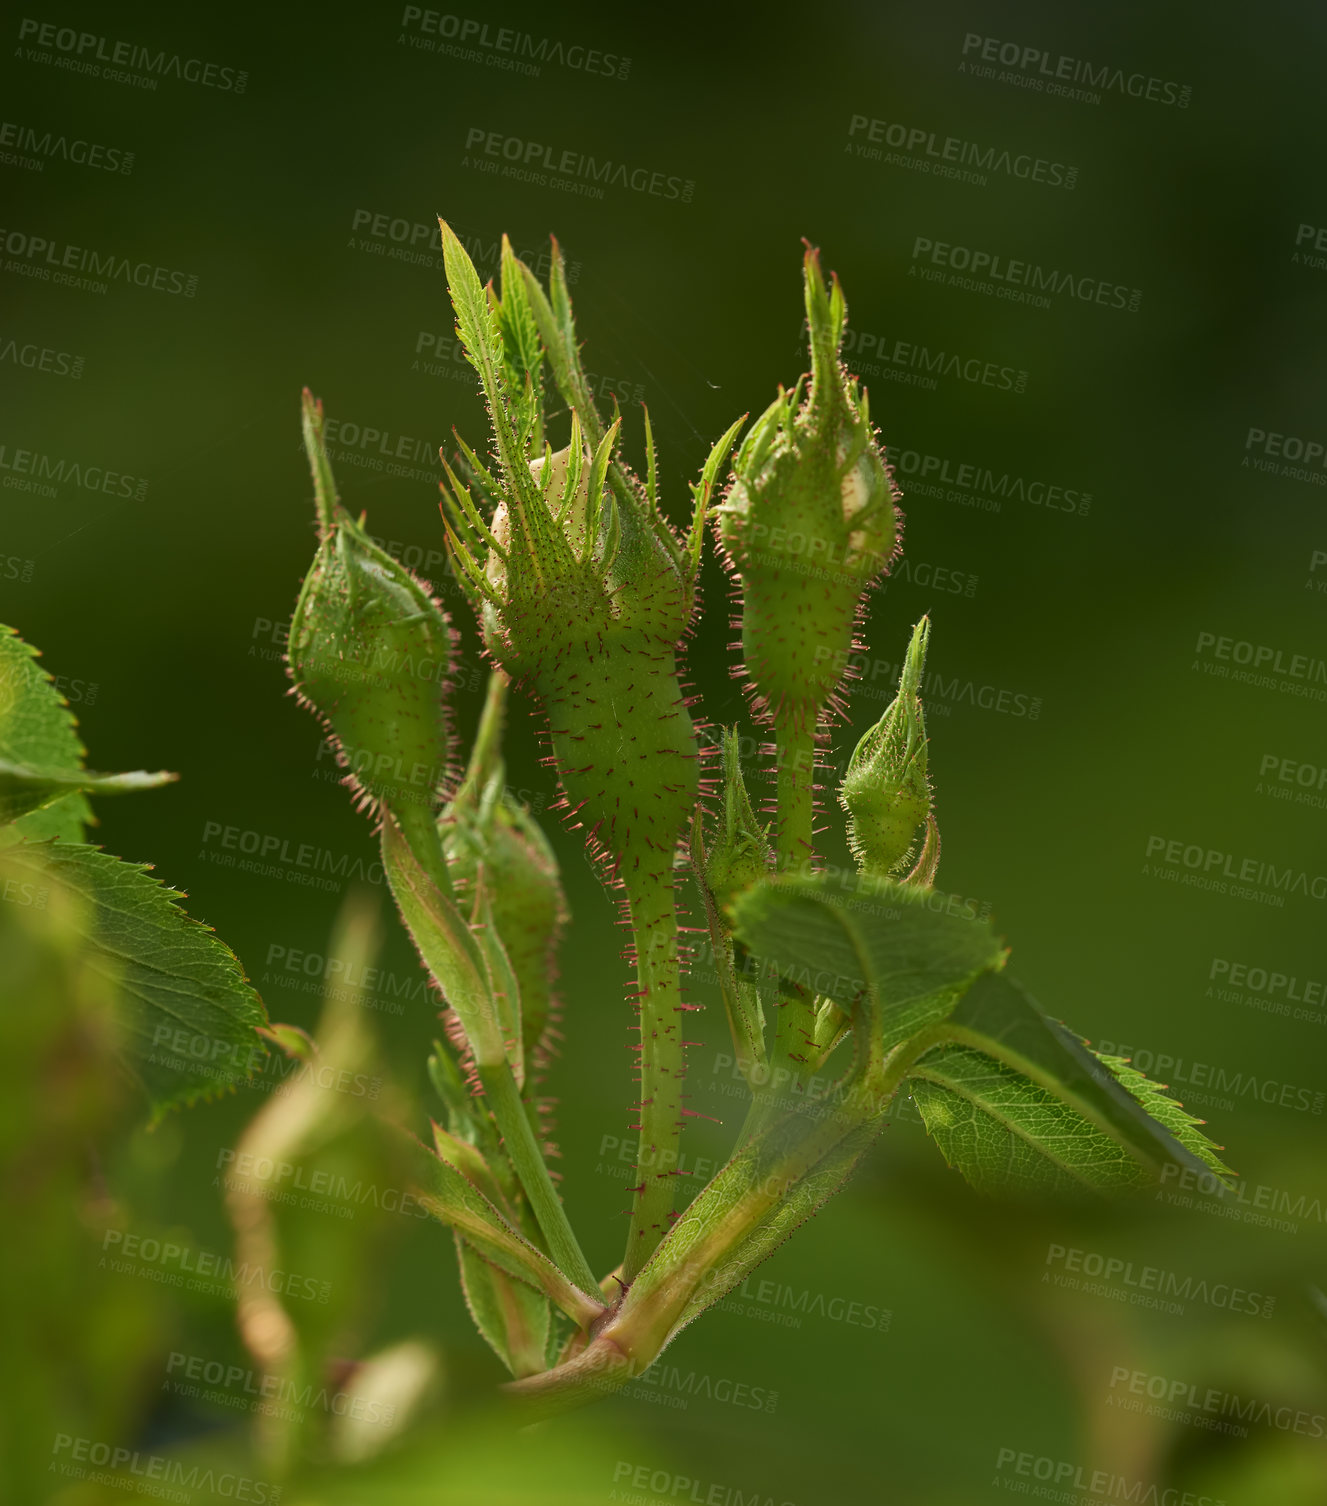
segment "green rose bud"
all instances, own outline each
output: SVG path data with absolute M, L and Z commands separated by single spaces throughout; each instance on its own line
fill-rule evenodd
M 377 546 L 337 500 L 323 437 L 322 407 L 305 388 L 303 407 L 304 436 L 319 500 L 321 542 L 292 618 L 287 659 L 297 696 L 321 718 L 336 741 L 341 762 L 351 768 L 346 781 L 369 808 L 390 807 L 405 831 L 433 822 L 431 800 L 419 801 L 418 770 L 430 771 L 430 783 L 441 786 L 449 765 L 451 746 L 446 690 L 453 659 L 454 636 L 446 613 L 409 569 Z
M 734 482 L 718 512 L 720 541 L 741 581 L 743 646 L 749 683 L 759 712 L 793 729 L 814 728 L 845 673 L 864 591 L 887 569 L 899 543 L 894 483 L 870 422 L 867 398 L 838 362 L 847 309 L 837 278 L 827 292 L 816 251 L 808 248 L 804 260 L 804 284 L 812 363 L 810 389 L 802 401 L 803 381 L 790 393 L 783 391 L 751 429 L 734 459 Z
M 489 399 L 498 464 L 492 470 L 467 446 L 461 449 L 480 495 L 498 500 L 490 523 L 481 516 L 461 478 L 448 467 L 449 534 L 458 568 L 481 605 L 485 646 L 507 674 L 534 693 L 548 715 L 553 754 L 569 808 L 614 872 L 671 876 L 673 848 L 691 813 L 698 787 L 698 746 L 677 675 L 676 650 L 693 610 L 695 567 L 647 489 L 615 456 L 620 420 L 604 429 L 591 405 L 573 409 L 569 445 L 531 457 L 523 443 L 495 306 L 507 305 L 523 287 L 528 301 L 543 292 L 504 273 L 502 300 L 485 295 L 462 245 L 444 228 L 444 256 L 461 339 Z M 533 312 L 553 317 L 545 299 Z
M 535 697 L 548 719 L 552 758 L 563 788 L 563 803 L 611 880 L 620 881 L 634 941 L 639 1077 L 652 1086 L 640 1099 L 638 1176 L 624 1279 L 631 1280 L 671 1225 L 678 1138 L 684 1116 L 684 1016 L 676 943 L 675 852 L 698 796 L 700 751 L 677 670 L 677 648 L 691 621 L 706 506 L 740 423 L 716 444 L 694 491 L 691 531 L 680 538 L 660 510 L 652 439 L 646 418 L 647 477 L 643 484 L 615 453 L 621 420 L 605 427 L 587 390 L 560 256 L 555 245 L 549 295 L 523 267 L 504 265 L 501 298 L 485 293 L 460 241 L 442 224 L 444 259 L 461 343 L 479 377 L 492 421 L 495 466 L 491 469 L 463 445 L 464 467 L 480 497 L 495 503 L 491 521 L 482 516 L 467 487 L 449 467 L 443 514 L 455 565 L 480 609 L 486 647 L 497 664 Z M 515 312 L 523 298 L 572 419 L 569 445 L 557 453 L 532 454 L 498 310 Z
M 929 633 L 929 619 L 923 616 L 915 627 L 900 676 L 898 694 L 878 723 L 863 736 L 851 758 L 838 797 L 849 817 L 848 840 L 862 872 L 874 876 L 898 875 L 910 858 L 918 827 L 927 823 L 927 840 L 920 864 L 909 877 L 930 883 L 938 857 L 939 839 L 932 812 L 932 790 L 927 775 L 927 741 L 920 693 Z
M 491 919 L 501 942 L 518 992 L 525 1079 L 529 1085 L 541 1077 L 551 1053 L 549 1034 L 553 1007 L 557 944 L 569 917 L 557 859 L 543 831 L 526 808 L 512 802 L 505 792 L 505 767 L 499 753 L 507 680 L 498 670 L 492 676 L 483 717 L 467 774 L 454 798 L 439 816 L 439 827 L 451 875 L 459 896 L 470 895 L 481 881 L 489 900 Z
M 769 839 L 769 826 L 758 821 L 752 808 L 741 771 L 738 730 L 725 728 L 722 735 L 723 782 L 719 817 L 707 839 L 703 839 L 699 823 L 693 827 L 692 860 L 717 910 L 722 911 L 739 892 L 773 872 L 775 855 Z

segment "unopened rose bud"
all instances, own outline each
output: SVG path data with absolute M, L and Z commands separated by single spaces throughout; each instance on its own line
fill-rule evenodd
M 803 383 L 779 396 L 751 429 L 734 459 L 734 483 L 719 510 L 719 537 L 741 582 L 743 643 L 746 671 L 758 709 L 775 722 L 793 729 L 814 728 L 844 674 L 865 590 L 887 568 L 899 541 L 894 485 L 870 422 L 867 399 L 838 361 L 847 310 L 837 279 L 827 291 L 816 250 L 808 250 L 804 259 L 804 285 L 812 361 L 811 384 L 803 400 Z
M 931 818 L 932 792 L 927 773 L 927 740 L 920 694 L 930 623 L 925 615 L 915 627 L 901 673 L 898 694 L 879 721 L 863 736 L 851 758 L 838 797 L 848 815 L 849 843 L 863 873 L 887 877 L 901 871 L 911 855 L 917 829 Z
M 405 566 L 378 547 L 335 497 L 323 436 L 322 409 L 305 389 L 303 433 L 319 494 L 322 540 L 302 589 L 289 634 L 288 665 L 299 698 L 319 715 L 342 750 L 354 750 L 355 770 L 346 780 L 373 806 L 388 805 L 404 828 L 414 829 L 420 810 L 418 802 L 396 798 L 417 769 L 431 770 L 439 784 L 450 760 L 450 731 L 446 695 L 455 642 L 447 615 L 425 587 Z M 424 811 L 423 820 L 432 823 L 433 811 Z

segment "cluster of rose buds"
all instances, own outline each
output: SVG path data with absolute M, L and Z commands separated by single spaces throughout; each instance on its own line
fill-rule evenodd
M 869 595 L 900 548 L 900 500 L 863 391 L 842 363 L 845 295 L 808 245 L 802 268 L 811 370 L 758 417 L 733 454 L 744 417 L 713 444 L 680 527 L 665 514 L 648 411 L 643 416 L 643 476 L 625 461 L 622 417 L 606 421 L 590 395 L 558 243 L 546 289 L 503 241 L 499 283 L 483 286 L 459 239 L 441 223 L 443 255 L 460 344 L 476 373 L 489 418 L 488 443 L 443 458 L 442 512 L 454 575 L 471 602 L 492 671 L 478 733 L 463 771 L 452 759 L 448 690 L 455 635 L 427 585 L 381 551 L 336 500 L 318 405 L 306 394 L 304 419 L 321 539 L 291 627 L 290 673 L 340 746 L 348 783 L 378 823 L 384 870 L 407 929 L 446 1006 L 428 1073 L 443 1110 L 428 1143 L 406 1134 L 414 1194 L 454 1235 L 463 1290 L 476 1326 L 514 1378 L 508 1390 L 539 1415 L 611 1392 L 647 1369 L 682 1328 L 732 1290 L 841 1187 L 884 1128 L 895 1095 L 906 1090 L 945 1158 L 980 1189 L 1037 1192 L 1158 1186 L 1173 1167 L 1225 1186 L 1229 1171 L 1185 1110 L 1117 1057 L 1097 1056 L 1007 976 L 1008 949 L 987 918 L 959 912 L 933 892 L 940 851 L 922 699 L 930 620 L 914 625 L 894 702 L 859 741 L 835 792 L 856 871 L 819 870 L 815 839 L 829 745 L 845 715 Z M 578 831 L 630 929 L 637 1078 L 637 1170 L 621 1262 L 586 1259 L 551 1174 L 550 1102 L 539 1095 L 555 1035 L 557 950 L 569 915 L 553 849 L 531 813 L 508 798 L 501 744 L 508 695 L 524 694 L 542 716 L 567 824 Z M 692 885 L 750 1107 L 722 1167 L 679 1209 L 686 1042 L 679 890 Z M 681 665 L 710 522 L 732 581 L 743 678 L 774 796 L 752 801 L 739 730 L 694 724 Z M 433 771 L 426 799 L 400 769 Z

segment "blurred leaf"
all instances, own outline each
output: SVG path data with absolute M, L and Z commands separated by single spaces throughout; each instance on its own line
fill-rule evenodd
M 669 1338 L 738 1286 L 804 1223 L 815 1215 L 832 1196 L 842 1188 L 883 1127 L 883 1116 L 852 1126 L 839 1141 L 787 1190 L 763 1219 L 742 1241 L 729 1250 L 721 1261 L 707 1269 L 704 1286 L 688 1301 Z M 772 1176 L 780 1176 L 781 1159 L 798 1138 L 809 1134 L 809 1121 L 792 1116 L 746 1147 L 720 1172 L 735 1202 L 746 1188 L 758 1188 Z
M 847 893 L 827 878 L 762 880 L 742 892 L 732 905 L 737 938 L 786 979 L 855 1010 L 868 1003 L 874 1018 L 877 1050 L 883 1052 L 947 1014 L 958 992 L 982 971 L 999 966 L 1005 953 L 988 922 L 929 908 L 928 891 L 890 882 L 873 883 L 873 894 Z
M 543 1371 L 551 1323 L 550 1300 L 489 1262 L 458 1233 L 456 1243 L 463 1292 L 475 1326 L 514 1377 L 522 1377 Z
M 1020 986 L 1002 974 L 983 977 L 963 997 L 940 1029 L 945 1038 L 908 1069 L 912 1092 L 928 1130 L 951 1165 L 981 1191 L 1026 1190 L 1059 1191 L 1072 1186 L 1111 1191 L 1153 1183 L 1166 1165 L 1229 1174 L 1190 1116 L 1139 1073 L 1124 1069 L 1146 1086 L 1135 1088 L 1110 1062 L 1097 1058 L 1060 1024 L 1047 1018 Z
M 0 758 L 19 765 L 60 770 L 80 770 L 86 752 L 76 732 L 76 720 L 50 675 L 36 662 L 40 653 L 18 636 L 16 629 L 0 623 Z M 82 841 L 84 824 L 93 818 L 83 795 L 74 793 L 59 802 L 59 817 L 40 824 L 19 825 L 0 831 L 0 845 L 23 838 L 36 839 L 56 835 L 65 840 Z
M 147 865 L 129 863 L 86 844 L 51 843 L 14 845 L 4 852 L 7 883 L 28 886 L 42 907 L 66 906 L 74 928 L 98 968 L 112 978 L 120 1052 L 126 1068 L 147 1094 L 155 1121 L 168 1109 L 223 1090 L 250 1076 L 254 1063 L 265 1050 L 255 1031 L 267 1022 L 264 1008 L 233 953 L 204 925 L 190 918 L 177 904 L 183 896 L 148 875 Z
M 38 768 L 0 758 L 0 824 L 9 823 L 33 811 L 47 807 L 72 792 L 81 791 L 98 795 L 132 793 L 156 788 L 174 781 L 178 776 L 165 772 L 148 773 L 144 771 L 107 775 L 84 770 L 62 770 L 55 768 Z
M 441 1222 L 463 1235 L 486 1259 L 506 1273 L 544 1293 L 579 1324 L 587 1324 L 603 1311 L 603 1302 L 572 1284 L 546 1256 L 525 1241 L 461 1172 L 416 1140 L 412 1140 L 419 1201 Z
M 332 1456 L 345 1463 L 358 1463 L 372 1458 L 404 1433 L 441 1381 L 441 1369 L 437 1354 L 421 1340 L 405 1340 L 373 1355 L 357 1365 L 343 1388 L 350 1401 L 344 1410 L 334 1413 L 329 1425 L 329 1443 Z

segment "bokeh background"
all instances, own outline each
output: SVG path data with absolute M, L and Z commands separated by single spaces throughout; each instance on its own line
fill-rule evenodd
M 503 230 L 532 258 L 555 232 L 568 257 L 587 368 L 624 406 L 628 455 L 640 456 L 639 401 L 649 404 L 674 517 L 714 437 L 804 369 L 798 263 L 807 236 L 844 282 L 859 369 L 904 489 L 906 560 L 870 608 L 864 676 L 838 755 L 882 710 L 913 620 L 933 615 L 928 712 L 947 890 L 991 907 L 1018 971 L 1046 1008 L 1155 1075 L 1208 1123 L 1246 1187 L 1233 1211 L 1183 1188 L 1105 1211 L 985 1202 L 944 1166 L 907 1104 L 849 1187 L 724 1309 L 686 1330 L 654 1380 L 579 1416 L 518 1435 L 494 1405 L 501 1372 L 466 1316 L 445 1231 L 411 1218 L 291 1216 L 287 1236 L 307 1272 L 333 1284 L 325 1344 L 347 1360 L 413 1341 L 433 1379 L 403 1430 L 339 1444 L 317 1416 L 282 1501 L 674 1501 L 961 1506 L 1050 1491 L 1042 1499 L 1313 1503 L 1327 1498 L 1327 1328 L 1323 1316 L 1327 1045 L 1327 542 L 1322 345 L 1327 259 L 1320 82 L 1327 42 L 1313 7 L 820 4 L 811 8 L 562 5 L 115 7 L 28 0 L 4 22 L 0 615 L 44 651 L 100 768 L 171 767 L 179 785 L 101 809 L 98 840 L 176 886 L 239 955 L 275 1018 L 312 1028 L 341 894 L 226 866 L 224 828 L 373 862 L 371 834 L 340 788 L 317 724 L 287 697 L 280 643 L 314 542 L 297 400 L 307 382 L 342 428 L 332 451 L 343 496 L 398 555 L 445 588 L 435 453 L 454 427 L 477 443 L 484 415 L 455 347 L 434 225 L 444 214 L 488 277 Z M 59 1315 L 5 1362 L 9 1387 L 52 1399 L 21 1442 L 35 1460 L 13 1500 L 112 1501 L 152 1487 L 130 1468 L 101 1483 L 51 1473 L 57 1434 L 217 1464 L 193 1499 L 272 1499 L 243 1382 L 186 1392 L 188 1364 L 248 1367 L 230 1301 L 105 1265 L 105 1222 L 209 1252 L 231 1248 L 216 1168 L 262 1097 L 245 1092 L 141 1130 L 131 1102 L 108 1113 L 69 1187 L 65 1215 L 10 1229 L 8 1301 Z M 613 1265 L 625 1225 L 629 1015 L 620 932 L 574 837 L 549 814 L 576 920 L 562 959 L 565 1051 L 555 1073 L 566 1202 L 594 1264 Z M 382 885 L 367 884 L 383 917 L 382 984 L 361 1007 L 378 1073 L 422 1124 L 432 1108 L 423 1062 L 438 1023 Z M 741 1116 L 716 994 L 704 982 L 691 1083 L 699 1111 L 689 1147 L 700 1185 Z M 726 583 L 711 559 L 689 669 L 712 721 L 746 721 L 728 650 Z M 69 246 L 166 270 L 159 287 L 56 279 Z M 555 799 L 530 719 L 517 710 L 508 764 L 537 812 Z M 19 450 L 132 478 L 108 492 L 67 480 L 25 492 Z M 1039 305 L 972 274 L 977 252 L 1060 274 Z M 206 67 L 123 81 L 95 62 L 124 41 Z M 455 702 L 465 736 L 478 718 L 483 669 L 469 622 Z M 567 151 L 625 165 L 644 190 L 546 170 Z M 1143 1267 L 1173 1272 L 1187 1299 L 1145 1306 Z M 91 166 L 36 145 L 48 133 L 105 147 Z M 1252 859 L 1261 883 L 1195 884 Z M 507 70 L 502 44 L 543 61 Z

